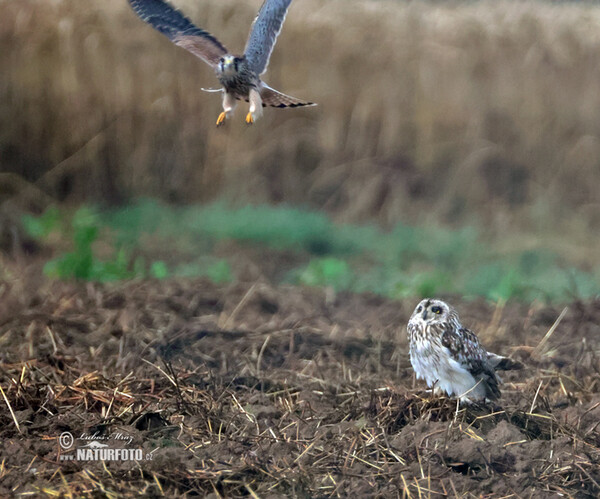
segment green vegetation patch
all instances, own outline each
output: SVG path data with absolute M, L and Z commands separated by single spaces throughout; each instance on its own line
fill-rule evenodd
M 72 249 L 49 261 L 44 269 L 48 275 L 59 278 L 103 281 L 151 277 L 155 278 L 204 276 L 217 283 L 230 282 L 236 279 L 229 262 L 216 254 L 217 243 L 233 241 L 250 246 L 297 253 L 303 264 L 285 275 L 284 281 L 310 286 L 330 287 L 339 291 L 371 292 L 393 298 L 455 293 L 467 296 L 482 296 L 492 300 L 517 299 L 521 300 L 566 301 L 589 298 L 600 295 L 600 270 L 586 271 L 562 263 L 556 255 L 543 250 L 531 251 L 497 252 L 491 244 L 483 241 L 477 229 L 470 227 L 454 230 L 431 226 L 413 227 L 400 224 L 387 232 L 374 225 L 335 224 L 326 214 L 285 206 L 248 206 L 233 208 L 221 202 L 197 206 L 173 207 L 146 199 L 124 208 L 100 211 L 83 206 L 70 217 L 54 208 L 39 217 L 25 217 L 24 224 L 30 235 L 42 240 L 57 231 L 70 238 Z M 99 241 L 111 250 L 101 258 L 95 248 Z M 148 259 L 146 255 L 158 252 L 168 258 Z

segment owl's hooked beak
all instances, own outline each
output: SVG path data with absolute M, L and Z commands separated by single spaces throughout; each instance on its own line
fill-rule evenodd
M 425 321 L 427 318 L 427 309 L 425 309 L 422 314 L 422 319 Z

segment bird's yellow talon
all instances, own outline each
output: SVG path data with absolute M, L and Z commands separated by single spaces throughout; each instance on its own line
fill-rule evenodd
M 253 113 L 249 112 L 246 117 L 246 123 L 250 125 L 254 123 L 254 119 L 252 114 Z
M 226 119 L 226 114 L 225 112 L 221 112 L 217 120 L 216 125 L 216 126 L 220 126 L 224 124 Z

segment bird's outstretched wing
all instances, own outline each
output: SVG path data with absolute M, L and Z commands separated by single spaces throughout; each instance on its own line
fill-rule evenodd
M 485 386 L 486 390 L 486 397 L 491 400 L 499 399 L 500 395 L 499 385 L 500 380 L 496 374 L 493 366 L 489 360 L 487 351 L 481 346 L 477 337 L 473 332 L 466 328 L 461 328 L 458 330 L 446 328 L 441 336 L 442 345 L 447 348 L 454 359 L 462 366 L 477 380 Z
M 258 74 L 264 73 L 268 65 L 271 54 L 277 38 L 280 32 L 290 4 L 292 0 L 265 0 L 258 13 L 253 23 L 245 49 L 245 55 L 251 69 Z
M 172 42 L 186 49 L 215 68 L 222 56 L 228 53 L 227 49 L 213 36 L 209 33 L 196 26 L 180 12 L 163 0 L 129 0 L 130 5 L 139 17 L 169 38 Z

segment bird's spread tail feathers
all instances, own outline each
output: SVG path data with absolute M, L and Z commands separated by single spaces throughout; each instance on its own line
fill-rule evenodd
M 307 106 L 316 106 L 315 103 L 305 101 L 282 93 L 275 90 L 263 83 L 260 89 L 260 95 L 262 99 L 263 108 L 267 106 L 281 108 L 286 108 L 288 107 L 293 108 Z

